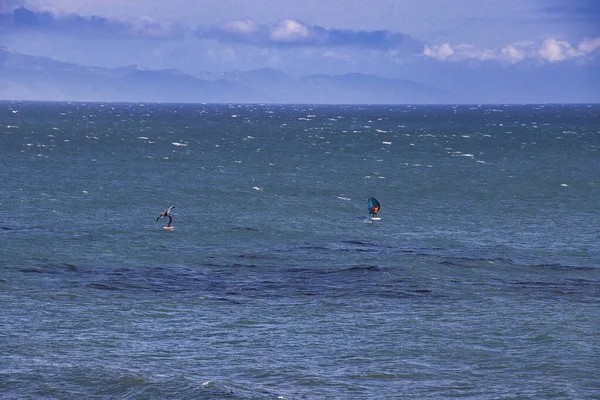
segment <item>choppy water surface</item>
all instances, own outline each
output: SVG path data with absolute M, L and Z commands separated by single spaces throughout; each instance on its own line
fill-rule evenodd
M 600 215 L 600 105 L 499 106 L 331 106 L 110 104 L 1 102 L 0 107 L 0 345 L 0 394 L 7 398 L 371 399 L 392 398 L 592 398 L 600 394 Z M 367 198 L 374 195 L 382 204 L 380 223 L 367 223 Z M 155 217 L 173 204 L 175 231 L 165 232 Z

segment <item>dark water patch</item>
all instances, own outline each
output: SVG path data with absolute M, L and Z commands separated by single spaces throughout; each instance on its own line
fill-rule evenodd
M 358 248 L 353 251 L 360 253 L 369 253 L 374 254 L 378 253 L 378 250 L 376 249 L 370 249 Z M 347 250 L 341 249 L 340 251 L 349 251 Z
M 264 258 L 263 256 L 255 254 L 242 254 L 238 255 L 238 258 L 257 259 Z
M 354 265 L 349 267 L 345 267 L 332 269 L 319 269 L 315 271 L 312 271 L 308 274 L 315 275 L 315 280 L 318 279 L 316 275 L 330 275 L 338 282 L 343 282 L 350 281 L 354 279 L 362 279 L 369 280 L 374 279 L 376 282 L 380 277 L 388 272 L 387 268 L 384 268 L 377 265 L 369 264 L 362 264 L 358 265 Z
M 252 227 L 234 227 L 233 230 L 240 231 L 247 231 L 258 232 L 259 230 L 259 229 Z
M 90 283 L 85 285 L 86 289 L 87 288 L 110 291 L 116 291 L 121 290 L 117 287 L 112 285 L 101 283 Z
M 256 292 L 260 290 L 260 288 L 256 286 L 255 287 L 247 286 L 242 286 L 238 288 L 239 291 L 244 292 Z
M 528 266 L 535 269 L 558 270 L 570 270 L 577 271 L 575 270 L 584 271 L 596 270 L 600 271 L 600 266 L 580 266 L 566 265 L 555 263 L 544 263 L 540 264 L 535 264 Z
M 565 300 L 570 301 L 575 298 L 579 302 L 587 303 L 588 302 L 596 302 L 600 295 L 600 283 L 596 281 L 576 281 L 567 279 L 565 280 L 510 280 L 503 283 L 505 291 L 524 294 L 528 296 L 533 296 L 540 299 L 556 299 L 558 295 L 568 295 Z
M 63 263 L 51 261 L 47 259 L 34 259 L 25 263 L 32 265 L 21 269 L 21 272 L 29 273 L 33 273 L 58 274 L 66 272 L 72 273 L 87 272 L 88 270 L 87 268 L 83 268 L 74 264 L 68 263 Z
M 254 264 L 232 263 L 231 267 L 238 268 L 255 268 L 259 267 L 258 265 Z
M 545 287 L 552 286 L 556 286 L 560 284 L 556 282 L 552 282 L 532 281 L 516 281 L 512 283 L 515 285 L 531 287 L 542 287 L 547 286 Z
M 381 271 L 380 267 L 379 267 L 375 265 L 357 265 L 349 268 L 344 271 L 360 272 L 364 271 L 371 272 L 377 272 Z
M 11 231 L 15 232 L 24 231 L 33 231 L 45 229 L 43 227 L 39 226 L 0 226 L 0 231 Z
M 326 251 L 330 250 L 330 248 L 326 246 L 318 245 L 302 245 L 297 247 L 297 250 L 301 250 L 316 251 Z
M 367 242 L 362 241 L 358 240 L 343 240 L 342 243 L 354 245 L 367 245 Z M 368 243 L 371 245 L 375 245 L 375 243 Z
M 511 259 L 505 258 L 501 258 L 467 257 L 462 256 L 460 257 L 446 257 L 438 263 L 449 266 L 455 266 L 467 268 L 473 268 L 487 266 L 507 266 L 505 267 L 516 265 Z
M 132 293 L 148 291 L 155 292 L 177 292 L 185 290 L 179 286 L 163 282 L 151 281 L 145 279 L 133 278 L 127 279 L 129 280 L 115 281 L 109 280 L 101 282 L 86 283 L 83 287 L 94 289 L 112 291 L 130 292 Z
M 240 305 L 245 303 L 239 299 L 233 298 L 229 296 L 229 297 L 213 295 L 203 295 L 199 297 L 199 300 L 204 301 L 208 301 L 222 303 Z
M 40 274 L 45 272 L 42 269 L 38 268 L 25 268 L 20 270 L 22 271 L 20 272 L 31 273 L 38 273 Z
M 380 247 L 381 245 L 376 242 L 362 241 L 363 240 L 348 239 L 350 240 L 345 240 L 341 241 L 341 243 L 353 246 L 357 246 L 376 247 Z

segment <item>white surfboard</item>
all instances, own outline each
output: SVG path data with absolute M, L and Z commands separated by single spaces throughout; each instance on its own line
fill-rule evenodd
M 379 221 L 382 219 L 379 217 L 371 217 L 371 221 Z
M 163 227 L 163 229 L 169 231 L 171 231 L 175 228 L 172 226 L 165 226 L 167 227 Z

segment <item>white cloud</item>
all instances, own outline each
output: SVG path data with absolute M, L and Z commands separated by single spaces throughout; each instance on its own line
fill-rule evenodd
M 242 35 L 249 35 L 259 31 L 259 26 L 253 21 L 249 19 L 244 19 L 242 20 L 236 20 L 228 21 L 220 25 L 220 28 L 226 31 L 237 34 Z
M 214 39 L 218 41 L 248 45 L 278 48 L 286 47 L 291 48 L 309 47 L 314 48 L 352 48 L 373 49 L 382 51 L 397 50 L 407 54 L 420 54 L 424 48 L 421 42 L 405 34 L 382 30 L 357 30 L 325 28 L 317 25 L 308 25 L 296 19 L 286 18 L 276 23 L 262 24 L 249 19 L 228 21 L 217 25 L 200 25 L 193 31 L 196 37 L 202 39 Z
M 478 49 L 474 46 L 469 44 L 460 44 L 453 46 L 448 43 L 437 46 L 426 46 L 423 55 L 445 61 L 454 61 L 468 59 L 490 60 L 496 58 L 496 54 L 490 49 Z
M 560 41 L 554 38 L 547 38 L 542 44 L 538 52 L 539 58 L 546 60 L 552 63 L 566 60 L 568 58 L 572 58 L 577 56 L 577 51 L 568 42 L 564 41 Z
M 145 17 L 140 19 L 130 22 L 129 28 L 129 32 L 136 36 L 152 37 L 157 38 L 179 38 L 184 35 L 184 31 L 175 25 L 167 24 Z
M 514 62 L 514 63 L 522 61 L 526 58 L 526 52 L 521 48 L 513 44 L 511 44 L 501 49 L 501 54 L 507 58 L 509 62 Z
M 270 32 L 270 37 L 273 41 L 278 42 L 293 42 L 307 39 L 309 36 L 309 30 L 307 26 L 297 21 L 289 19 L 286 19 L 279 22 L 275 28 Z
M 586 38 L 579 44 L 578 49 L 582 54 L 582 55 L 587 56 L 598 49 L 600 49 L 600 38 Z
M 326 51 L 321 55 L 325 58 L 326 58 L 343 61 L 345 62 L 352 63 L 356 62 L 351 55 L 332 51 Z
M 487 48 L 483 49 L 478 49 L 474 47 L 476 46 L 463 44 L 456 46 L 455 52 L 456 57 L 463 59 L 469 59 L 488 60 L 494 59 L 496 56 L 495 52 Z
M 529 41 L 524 41 L 512 43 L 498 50 L 486 49 L 478 49 L 474 46 L 469 44 L 460 44 L 452 45 L 448 43 L 437 45 L 426 46 L 422 54 L 423 56 L 437 59 L 443 61 L 458 61 L 470 59 L 485 60 L 493 60 L 510 63 L 514 64 L 529 59 L 538 59 L 553 63 L 577 58 L 588 57 L 592 55 L 596 50 L 600 48 L 600 38 L 586 38 L 578 44 L 572 44 L 566 41 L 553 38 L 548 38 L 539 44 Z
M 434 58 L 441 60 L 446 60 L 455 53 L 454 52 L 449 43 L 445 43 L 439 46 L 431 46 L 433 47 L 425 46 L 423 54 L 426 56 Z

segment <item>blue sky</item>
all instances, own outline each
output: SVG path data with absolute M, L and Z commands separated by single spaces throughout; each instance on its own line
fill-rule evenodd
M 580 67 L 589 75 L 591 66 L 600 67 L 600 1 L 592 0 L 272 0 L 169 0 L 0 0 L 0 45 L 28 54 L 52 57 L 59 60 L 89 65 L 112 67 L 136 64 L 153 69 L 175 68 L 188 73 L 246 70 L 269 67 L 297 76 L 320 73 L 339 74 L 354 72 L 435 83 L 436 77 L 448 70 L 448 77 L 459 68 L 486 68 L 497 71 L 514 71 L 525 66 L 546 71 L 569 68 L 567 73 L 576 74 Z

